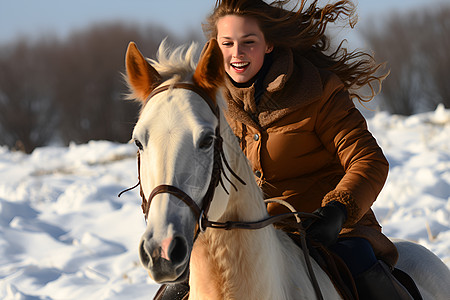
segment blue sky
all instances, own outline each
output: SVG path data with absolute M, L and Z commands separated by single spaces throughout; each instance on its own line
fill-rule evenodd
M 73 30 L 85 28 L 91 24 L 105 21 L 120 20 L 142 24 L 154 24 L 166 28 L 175 35 L 181 36 L 190 31 L 200 31 L 201 23 L 214 6 L 215 0 L 82 0 L 70 1 L 62 0 L 0 0 L 0 43 L 8 42 L 20 36 L 40 36 L 47 31 L 63 37 Z M 449 3 L 450 0 L 358 0 L 358 6 L 359 22 L 355 32 L 345 33 L 351 43 L 358 43 L 358 30 L 370 19 L 382 21 L 385 16 L 393 12 L 413 9 L 441 3 Z

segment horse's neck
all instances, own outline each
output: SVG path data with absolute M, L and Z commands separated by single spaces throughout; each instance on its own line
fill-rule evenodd
M 191 299 L 281 299 L 283 274 L 286 270 L 286 261 L 282 259 L 285 248 L 279 235 L 272 226 L 257 230 L 225 230 L 209 229 L 196 241 L 191 259 Z M 262 193 L 256 184 L 245 158 L 239 148 L 227 152 L 231 154 L 228 158 L 233 170 L 246 182 L 245 187 L 236 182 L 239 190 L 235 191 L 231 187 L 227 209 L 220 221 L 258 221 L 268 216 L 263 200 Z
M 308 276 L 301 251 L 287 235 L 274 229 L 272 225 L 258 230 L 233 230 L 207 229 L 205 233 L 200 235 L 194 246 L 191 258 L 191 267 L 190 280 L 191 290 L 190 299 L 304 299 L 315 298 L 315 294 Z M 219 221 L 258 221 L 268 216 L 261 191 L 257 185 L 245 157 L 237 145 L 237 149 L 228 149 L 230 166 L 246 183 L 245 187 L 236 182 L 239 189 L 236 193 L 231 187 L 227 209 Z M 327 299 L 338 299 L 339 297 L 325 273 L 314 263 L 316 276 L 324 286 L 322 290 Z M 223 145 L 234 145 L 227 142 Z
M 205 233 L 201 234 L 194 245 L 191 257 L 190 281 L 191 293 L 189 299 L 202 300 L 248 299 L 269 300 L 315 299 L 316 295 L 308 275 L 301 250 L 293 243 L 287 235 L 274 229 L 272 225 L 262 229 L 254 230 L 233 230 L 207 229 Z M 313 260 L 313 269 L 320 285 L 324 299 L 341 299 L 330 280 Z
M 225 230 L 209 229 L 199 237 L 195 244 L 191 258 L 191 299 L 283 299 L 276 296 L 281 293 L 276 291 L 281 288 L 281 270 L 284 270 L 284 262 L 278 260 L 280 251 L 280 242 L 273 227 L 269 227 L 259 230 Z M 229 209 L 222 220 L 244 220 L 249 221 L 242 213 L 246 210 L 235 208 L 230 202 Z M 250 199 L 248 196 L 243 199 Z M 244 194 L 246 192 L 239 190 Z

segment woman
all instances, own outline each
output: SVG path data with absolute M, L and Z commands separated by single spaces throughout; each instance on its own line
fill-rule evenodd
M 319 8 L 315 0 L 308 6 L 302 0 L 297 8 L 289 10 L 282 8 L 287 1 L 281 1 L 269 5 L 260 0 L 225 0 L 216 2 L 215 8 L 204 27 L 207 37 L 217 39 L 224 56 L 224 62 L 227 75 L 224 95 L 228 105 L 227 118 L 254 170 L 256 178 L 267 198 L 281 198 L 293 205 L 297 211 L 313 212 L 321 216 L 320 220 L 311 224 L 308 230 L 309 237 L 327 246 L 344 260 L 353 276 L 361 299 L 412 299 L 407 291 L 395 280 L 390 271 L 398 256 L 395 246 L 381 233 L 381 229 L 370 207 L 383 187 L 388 171 L 388 163 L 372 135 L 367 129 L 365 120 L 353 104 L 352 99 L 364 101 L 364 97 L 357 92 L 360 87 L 368 85 L 372 91 L 368 101 L 374 97 L 373 83 L 380 83 L 385 76 L 374 76 L 379 67 L 370 55 L 360 52 L 348 52 L 339 46 L 332 54 L 327 53 L 330 43 L 325 33 L 326 26 L 342 17 L 353 25 L 354 5 L 349 1 L 342 1 Z M 285 211 L 277 203 L 268 206 L 269 214 L 277 214 Z M 172 286 L 172 292 L 182 290 L 179 286 Z

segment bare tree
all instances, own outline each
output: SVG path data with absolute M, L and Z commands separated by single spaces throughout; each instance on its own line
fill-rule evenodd
M 121 75 L 124 71 L 124 56 L 129 41 L 135 41 L 145 53 L 155 53 L 161 41 L 171 34 L 157 26 L 139 26 L 120 23 L 95 24 L 86 30 L 75 32 L 68 38 L 62 41 L 55 38 L 48 38 L 32 42 L 23 40 L 0 48 L 0 143 L 12 147 L 18 146 L 27 152 L 31 152 L 35 147 L 43 146 L 55 140 L 67 144 L 72 141 L 82 143 L 94 139 L 103 139 L 121 142 L 126 142 L 130 137 L 139 108 L 137 104 L 123 99 L 126 92 L 124 81 Z M 169 40 L 173 43 L 179 44 L 191 40 L 200 40 L 195 34 L 191 34 L 183 41 Z
M 450 106 L 450 22 L 450 6 L 438 10 L 433 14 L 429 13 L 424 15 L 420 26 L 423 31 L 419 33 L 422 37 L 420 47 L 422 53 L 428 53 L 424 57 L 424 66 L 428 66 L 428 74 L 427 79 L 429 79 L 427 93 L 429 98 L 434 99 L 436 104 L 443 103 L 448 109 Z
M 378 28 L 372 24 L 364 30 L 364 37 L 374 51 L 377 59 L 388 63 L 391 74 L 384 83 L 381 96 L 386 109 L 392 113 L 408 115 L 432 109 L 439 103 L 443 103 L 446 107 L 450 107 L 450 85 L 447 80 L 450 76 L 450 59 L 448 54 L 450 50 L 450 5 L 439 9 L 433 9 L 393 15 Z
M 87 31 L 83 31 L 72 34 L 61 50 L 57 59 L 58 63 L 58 83 L 56 87 L 56 97 L 62 112 L 61 129 L 62 139 L 67 143 L 71 141 L 84 142 L 95 139 L 104 139 L 122 142 L 128 141 L 138 113 L 138 104 L 123 100 L 126 91 L 124 81 L 121 74 L 124 70 L 124 58 L 127 45 L 131 40 L 137 42 L 145 53 L 155 53 L 161 41 L 170 34 L 161 28 L 152 26 L 141 28 L 120 23 L 97 24 Z
M 53 133 L 58 121 L 58 114 L 53 102 L 53 98 L 55 79 L 53 71 L 47 63 L 52 55 L 54 39 L 42 40 L 35 45 L 22 40 L 12 47 L 4 47 L 1 52 L 0 61 L 0 143 L 16 147 L 27 152 L 31 152 L 35 148 L 46 144 L 52 139 Z

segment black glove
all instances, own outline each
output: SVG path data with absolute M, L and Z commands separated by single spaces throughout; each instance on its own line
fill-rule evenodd
M 306 229 L 306 233 L 308 237 L 328 247 L 336 243 L 339 234 L 341 230 L 343 225 L 347 218 L 347 213 L 345 205 L 341 203 L 336 201 L 332 201 L 325 206 L 320 208 L 313 212 L 321 218 L 317 219 L 312 219 L 306 220 L 303 224 Z

